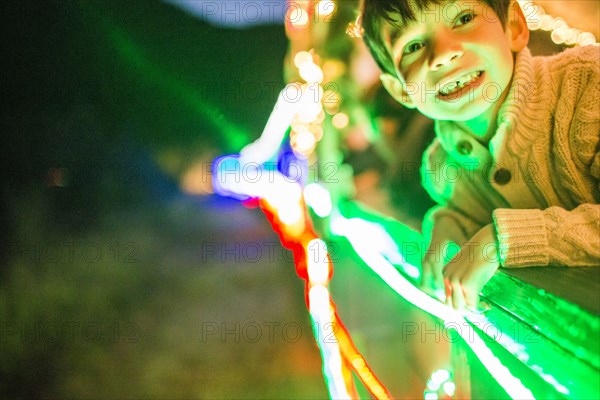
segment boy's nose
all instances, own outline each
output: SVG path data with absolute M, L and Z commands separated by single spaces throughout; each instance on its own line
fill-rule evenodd
M 463 54 L 463 50 L 455 49 L 453 50 L 448 50 L 438 54 L 433 57 L 430 62 L 430 70 L 436 71 L 444 67 L 461 58 Z

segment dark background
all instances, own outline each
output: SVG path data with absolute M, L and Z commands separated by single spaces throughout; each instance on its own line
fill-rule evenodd
M 0 256 L 0 393 L 3 398 L 311 398 L 327 396 L 305 306 L 302 283 L 295 275 L 293 263 L 259 210 L 245 210 L 239 203 L 211 195 L 189 195 L 180 190 L 182 175 L 196 162 L 206 169 L 213 156 L 237 151 L 261 132 L 283 82 L 283 58 L 288 48 L 282 24 L 238 30 L 214 27 L 159 1 L 2 1 L 2 94 Z

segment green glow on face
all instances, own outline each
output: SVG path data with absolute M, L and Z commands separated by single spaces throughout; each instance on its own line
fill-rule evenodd
M 86 7 L 83 14 L 90 14 L 98 19 L 101 30 L 105 35 L 118 56 L 134 70 L 139 73 L 139 77 L 145 82 L 157 86 L 164 94 L 174 95 L 206 121 L 212 124 L 218 134 L 224 137 L 228 152 L 235 152 L 240 150 L 244 145 L 250 141 L 251 135 L 240 127 L 224 118 L 222 112 L 216 107 L 206 101 L 192 85 L 175 76 L 159 64 L 145 55 L 143 46 L 135 42 L 129 33 L 117 24 L 102 7 L 101 2 L 81 2 L 80 7 Z

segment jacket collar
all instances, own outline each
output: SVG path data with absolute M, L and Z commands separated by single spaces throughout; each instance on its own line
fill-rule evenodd
M 519 115 L 532 115 L 529 109 L 534 107 L 539 101 L 538 90 L 533 63 L 533 58 L 528 47 L 517 53 L 513 77 L 508 94 L 497 115 L 497 131 L 490 140 L 489 147 L 493 154 L 495 149 L 499 149 L 505 142 L 507 134 L 514 129 Z M 477 164 L 485 163 L 489 161 L 481 158 L 489 158 L 483 156 L 479 150 L 468 156 L 463 156 L 457 153 L 456 149 L 459 142 L 466 140 L 470 141 L 475 147 L 479 147 L 477 141 L 454 121 L 442 120 L 435 120 L 435 127 L 436 135 L 445 151 L 460 161 L 471 160 L 478 158 Z

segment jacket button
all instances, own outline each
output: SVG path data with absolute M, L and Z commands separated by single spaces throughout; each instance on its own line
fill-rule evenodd
M 505 185 L 510 182 L 512 176 L 511 172 L 507 169 L 503 168 L 499 168 L 494 174 L 493 179 L 498 185 Z
M 458 142 L 457 146 L 457 150 L 459 154 L 464 155 L 469 155 L 472 151 L 472 145 L 469 141 L 465 140 Z

